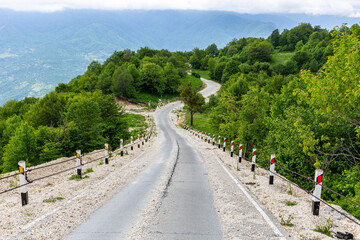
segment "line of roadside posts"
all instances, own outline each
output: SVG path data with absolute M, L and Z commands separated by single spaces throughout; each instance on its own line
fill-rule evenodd
M 320 203 L 322 187 L 323 174 L 323 170 L 319 169 L 315 170 L 314 188 L 312 202 L 312 211 L 313 215 L 319 215 Z M 275 169 L 275 154 L 271 154 L 270 160 L 269 173 L 269 185 L 274 185 L 274 174 L 276 174 Z M 255 177 L 256 155 L 256 147 L 252 151 L 251 168 L 251 172 L 254 172 Z M 240 169 L 238 165 L 242 162 L 243 150 L 243 146 L 241 143 L 239 146 L 239 153 L 238 160 L 236 164 L 238 170 Z M 196 137 L 196 135 L 199 131 L 186 125 L 185 124 L 184 129 L 188 131 Z M 230 150 L 230 156 L 233 157 L 234 155 L 234 142 L 232 139 Z M 224 138 L 223 143 L 223 152 L 227 151 L 226 150 L 226 138 Z M 221 136 L 218 136 L 218 147 L 220 150 L 221 142 Z M 215 134 L 213 134 L 212 141 L 212 145 L 215 145 Z M 207 142 L 210 143 L 210 133 L 208 133 L 209 138 Z M 202 135 L 201 138 L 202 140 Z M 206 143 L 206 138 L 205 141 Z
M 19 178 L 19 183 L 20 183 L 19 187 L 15 187 L 14 189 L 18 188 L 20 189 L 21 201 L 22 206 L 26 205 L 29 203 L 28 184 L 32 183 L 32 181 L 28 179 L 27 174 L 29 170 L 27 170 L 25 161 L 20 161 L 18 162 Z M 76 160 L 76 164 L 75 168 L 77 169 L 77 174 L 81 179 L 82 175 L 82 166 L 86 164 L 82 163 L 82 159 L 83 155 L 81 154 L 81 150 L 76 150 L 75 158 Z M 105 164 L 108 165 L 109 163 L 109 146 L 106 142 L 104 145 L 104 156 Z M 151 131 L 147 132 L 144 137 L 144 135 L 142 135 L 142 145 L 144 145 L 144 140 L 147 142 L 150 138 L 152 134 L 153 130 L 152 128 Z M 124 150 L 123 139 L 121 139 L 120 142 L 120 155 L 123 156 L 124 154 Z M 132 151 L 133 149 L 133 145 L 134 143 L 132 135 L 131 138 L 130 145 Z M 138 148 L 140 148 L 140 135 L 138 135 Z M 74 168 L 74 167 L 71 168 L 67 170 L 75 169 Z M 57 175 L 55 174 L 51 174 L 50 176 Z M 62 171 L 58 173 L 62 173 L 66 171 Z M 99 158 L 98 160 L 102 159 L 103 158 Z

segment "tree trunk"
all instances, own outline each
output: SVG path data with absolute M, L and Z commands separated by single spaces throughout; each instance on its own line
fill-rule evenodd
M 191 110 L 190 114 L 191 116 L 191 126 L 193 126 L 193 114 L 194 114 Z

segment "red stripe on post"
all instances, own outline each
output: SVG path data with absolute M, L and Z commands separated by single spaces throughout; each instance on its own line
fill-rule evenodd
M 323 175 L 319 175 L 317 178 L 317 183 L 322 183 L 322 181 Z
M 255 152 L 254 150 L 253 155 L 256 155 L 256 151 Z
M 271 158 L 271 163 L 274 164 L 275 162 L 275 158 L 273 158 L 272 160 Z

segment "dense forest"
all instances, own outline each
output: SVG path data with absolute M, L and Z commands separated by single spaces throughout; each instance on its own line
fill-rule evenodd
M 359 47 L 360 26 L 354 25 L 350 28 L 343 26 L 330 32 L 326 30 L 306 24 L 302 24 L 290 30 L 285 30 L 281 33 L 276 29 L 267 39 L 249 38 L 235 39 L 222 49 L 212 45 L 203 50 L 195 49 L 189 60 L 196 72 L 223 84 L 218 96 L 212 96 L 201 114 L 195 114 L 194 127 L 204 131 L 214 133 L 235 141 L 236 145 L 242 143 L 251 154 L 251 148 L 256 148 L 259 156 L 258 162 L 267 168 L 269 164 L 264 158 L 269 158 L 272 153 L 276 154 L 278 164 L 313 179 L 314 168 L 321 168 L 325 171 L 324 185 L 348 197 L 356 202 L 360 202 L 360 170 L 359 166 L 360 154 L 359 126 L 360 120 L 360 98 L 359 77 L 360 62 Z M 360 208 L 326 190 L 321 195 L 327 200 L 338 204 L 360 219 Z M 280 173 L 308 190 L 312 190 L 314 184 L 279 167 Z
M 201 79 L 190 76 L 186 73 L 186 63 L 188 58 L 185 53 L 172 53 L 166 50 L 154 50 L 144 47 L 135 52 L 128 50 L 113 53 L 104 63 L 92 62 L 84 74 L 73 79 L 67 84 L 59 84 L 56 89 L 39 99 L 28 97 L 20 101 L 10 100 L 0 108 L 0 172 L 4 173 L 17 169 L 17 162 L 24 159 L 29 166 L 39 164 L 65 156 L 74 155 L 76 149 L 80 149 L 85 153 L 104 147 L 104 143 L 108 143 L 114 150 L 119 144 L 121 139 L 129 139 L 131 135 L 136 136 L 146 129 L 144 117 L 134 114 L 125 114 L 116 102 L 115 97 L 126 98 L 151 108 L 156 106 L 159 98 L 170 98 L 179 95 L 179 87 L 190 81 L 194 82 L 194 89 L 202 86 Z M 129 128 L 134 130 L 129 132 Z

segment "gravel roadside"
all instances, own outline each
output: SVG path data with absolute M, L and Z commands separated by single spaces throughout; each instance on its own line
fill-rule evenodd
M 133 152 L 127 148 L 123 157 L 114 153 L 112 158 L 109 159 L 109 164 L 98 164 L 104 160 L 95 161 L 83 167 L 83 173 L 88 167 L 94 171 L 85 175 L 89 176 L 79 181 L 68 179 L 72 174 L 76 174 L 76 169 L 65 172 L 58 175 L 34 182 L 28 186 L 29 192 L 29 204 L 25 206 L 21 206 L 19 190 L 16 190 L 0 195 L 0 210 L 2 214 L 2 219 L 0 223 L 0 239 L 62 239 L 78 225 L 85 221 L 90 215 L 93 212 L 105 203 L 113 195 L 135 179 L 136 175 L 144 170 L 155 160 L 148 157 L 145 153 L 156 147 L 153 143 L 156 139 L 156 134 L 153 134 L 151 139 L 143 146 L 139 150 L 135 144 Z M 72 160 L 65 163 L 35 171 L 29 173 L 29 179 L 34 179 L 67 169 L 75 166 L 76 160 Z M 0 181 L 0 189 L 7 189 L 11 185 L 17 185 L 16 177 Z M 83 157 L 83 163 L 99 158 L 104 158 L 104 151 L 94 153 Z M 69 158 L 61 158 L 36 167 L 39 167 L 67 160 Z M 136 161 L 139 156 L 142 156 L 142 161 Z

